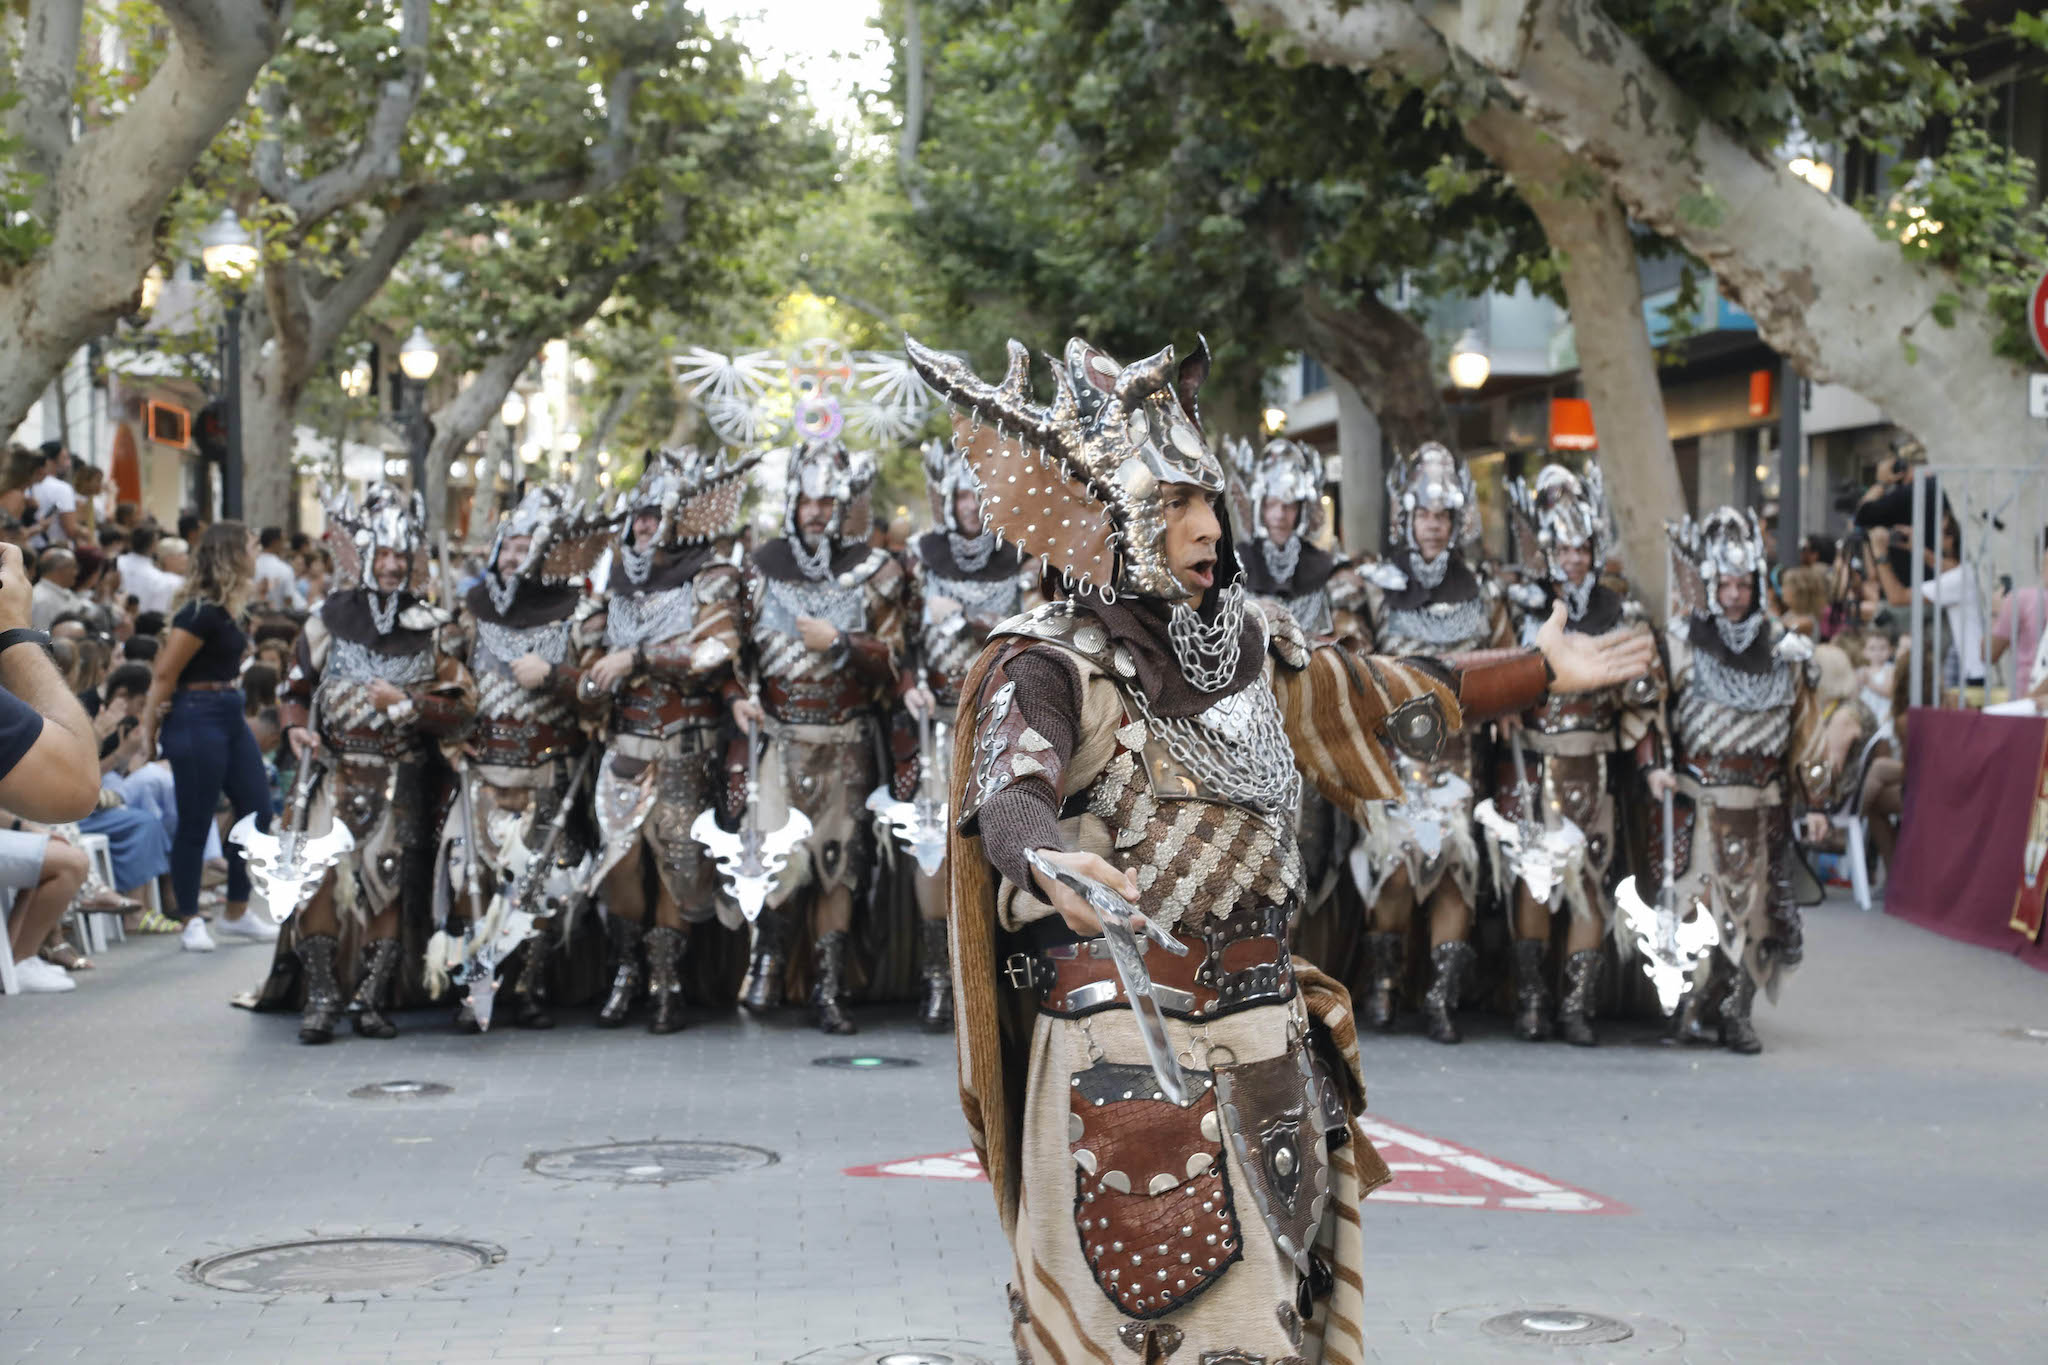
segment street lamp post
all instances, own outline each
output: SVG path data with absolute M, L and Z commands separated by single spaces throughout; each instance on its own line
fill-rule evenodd
M 235 520 L 243 515 L 243 444 L 240 372 L 241 317 L 247 277 L 255 271 L 261 257 L 251 235 L 241 224 L 232 208 L 226 208 L 200 235 L 201 260 L 208 274 L 223 282 L 226 298 L 221 344 L 221 362 L 226 433 L 221 486 L 222 517 Z
M 399 367 L 408 382 L 410 410 L 406 415 L 408 421 L 411 477 L 414 491 L 424 493 L 426 485 L 426 463 L 429 434 L 424 405 L 426 385 L 438 367 L 438 350 L 420 325 L 416 325 L 399 350 Z
M 1452 382 L 1459 390 L 1472 391 L 1483 387 L 1490 375 L 1491 361 L 1475 328 L 1468 327 L 1454 346 L 1449 361 L 1449 371 Z
M 526 401 L 518 389 L 510 389 L 502 401 L 499 415 L 504 434 L 504 449 L 499 468 L 505 483 L 505 489 L 500 505 L 501 511 L 509 511 L 516 501 L 518 493 L 517 431 L 526 419 Z

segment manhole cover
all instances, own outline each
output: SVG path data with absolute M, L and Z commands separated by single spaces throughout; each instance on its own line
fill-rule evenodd
M 250 1293 L 357 1293 L 417 1288 L 494 1265 L 504 1259 L 502 1248 L 460 1240 L 401 1237 L 349 1237 L 299 1241 L 247 1248 L 196 1261 L 186 1268 L 189 1277 L 217 1289 Z
M 919 1061 L 907 1058 L 866 1055 L 849 1056 L 831 1056 L 814 1059 L 813 1065 L 820 1067 L 864 1070 L 890 1068 L 906 1068 L 920 1066 Z
M 1520 1309 L 1486 1318 L 1480 1324 L 1483 1331 L 1491 1336 L 1523 1342 L 1532 1342 L 1560 1346 L 1573 1346 L 1620 1342 L 1634 1335 L 1634 1329 L 1627 1323 L 1606 1315 L 1566 1308 Z
M 780 1160 L 775 1153 L 757 1147 L 721 1142 L 650 1141 L 595 1146 L 536 1153 L 528 1159 L 527 1167 L 538 1174 L 562 1180 L 634 1184 L 703 1180 L 768 1166 Z
M 871 1341 L 821 1348 L 791 1359 L 786 1365 L 995 1365 L 989 1347 L 973 1342 L 932 1339 Z
M 395 1080 L 359 1086 L 348 1093 L 351 1098 L 370 1100 L 404 1100 L 444 1096 L 452 1093 L 452 1087 L 444 1083 L 425 1081 Z

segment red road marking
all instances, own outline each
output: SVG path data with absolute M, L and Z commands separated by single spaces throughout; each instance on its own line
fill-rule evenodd
M 1393 1180 L 1368 1197 L 1382 1202 L 1515 1211 L 1585 1214 L 1625 1214 L 1633 1211 L 1619 1202 L 1446 1141 L 1367 1116 L 1358 1122 L 1393 1173 Z M 845 1168 L 844 1175 L 867 1178 L 891 1177 L 963 1181 L 987 1181 L 974 1151 L 968 1149 Z

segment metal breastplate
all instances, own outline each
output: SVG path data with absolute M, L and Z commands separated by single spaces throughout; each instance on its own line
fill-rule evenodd
M 847 633 L 858 633 L 867 630 L 867 590 L 866 581 L 845 585 L 832 578 L 818 583 L 801 583 L 769 578 L 762 580 L 762 596 L 753 631 L 764 675 L 794 678 L 814 678 L 827 676 L 827 657 L 804 648 L 796 623 L 798 616 L 815 617 Z
M 521 630 L 482 620 L 476 622 L 476 642 L 472 652 L 472 671 L 478 692 L 476 718 L 479 737 L 492 749 L 487 761 L 502 762 L 530 755 L 535 764 L 553 756 L 553 732 L 571 728 L 574 716 L 549 685 L 534 691 L 520 686 L 509 668 L 513 661 L 531 653 L 557 668 L 567 660 L 572 626 L 567 619 Z
M 925 598 L 944 597 L 958 602 L 965 616 L 996 620 L 1012 615 L 1016 610 L 1021 595 L 1015 574 L 1008 574 L 992 580 L 967 580 L 953 579 L 927 574 L 925 585 Z M 928 626 L 932 623 L 928 615 L 924 623 Z
M 1223 699 L 1195 717 L 1163 718 L 1153 714 L 1140 690 L 1118 685 L 1126 704 L 1126 715 L 1142 720 L 1145 735 L 1144 756 L 1155 794 L 1167 799 L 1200 798 L 1241 806 L 1291 826 L 1300 801 L 1301 781 L 1271 687 L 1262 680 Z
M 649 593 L 615 595 L 608 601 L 606 612 L 606 646 L 612 650 L 630 650 L 651 642 L 658 642 L 688 635 L 694 627 L 695 615 L 694 584 L 686 583 L 678 587 Z
M 393 724 L 386 710 L 372 703 L 366 684 L 378 680 L 406 690 L 433 680 L 437 661 L 432 647 L 401 655 L 382 654 L 356 642 L 337 636 L 331 638 L 317 693 L 321 734 L 337 747 L 350 752 L 385 752 L 408 743 L 409 728 L 403 731 Z
M 1331 634 L 1334 629 L 1334 613 L 1329 593 L 1326 586 L 1298 596 L 1282 598 L 1282 604 L 1306 634 L 1314 636 Z
M 1793 707 L 1791 701 L 1765 709 L 1743 709 L 1726 703 L 1705 690 L 1688 684 L 1679 694 L 1673 725 L 1681 752 L 1691 759 L 1720 755 L 1780 758 L 1787 753 L 1791 738 Z
M 1485 647 L 1491 635 L 1487 605 L 1483 598 L 1476 597 L 1456 602 L 1436 602 L 1419 609 L 1390 609 L 1382 626 L 1378 647 L 1391 655 L 1433 654 Z

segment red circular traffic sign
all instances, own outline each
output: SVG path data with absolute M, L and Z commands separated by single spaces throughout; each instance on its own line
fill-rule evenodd
M 2048 272 L 2044 272 L 2032 290 L 2028 303 L 2027 326 L 2035 345 L 2044 358 L 2048 358 Z

